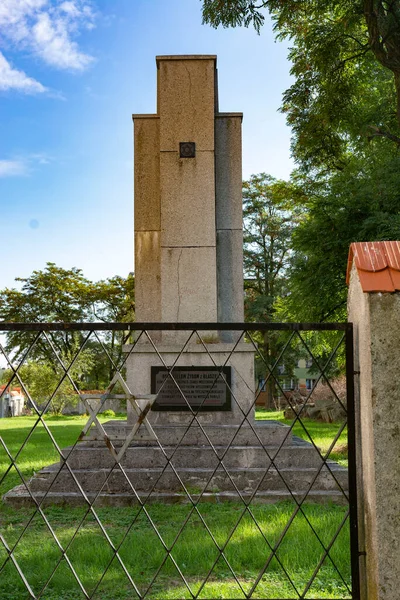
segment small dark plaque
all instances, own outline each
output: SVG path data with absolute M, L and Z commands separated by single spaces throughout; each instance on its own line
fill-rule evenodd
M 180 142 L 179 147 L 180 145 L 180 158 L 195 158 L 196 150 L 196 146 L 195 142 Z
M 198 411 L 226 411 L 231 409 L 231 396 L 230 392 L 231 380 L 231 367 L 175 367 L 172 371 L 172 375 L 177 384 L 172 379 L 167 368 L 154 366 L 151 370 L 151 394 L 159 393 L 153 405 L 151 410 L 162 411 Z

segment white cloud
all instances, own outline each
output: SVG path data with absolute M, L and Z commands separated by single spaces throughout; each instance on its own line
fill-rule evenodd
M 28 166 L 25 160 L 19 159 L 14 160 L 0 160 L 0 178 L 25 175 L 28 173 Z
M 29 77 L 23 72 L 12 67 L 0 51 L 0 90 L 7 91 L 12 89 L 20 91 L 24 93 L 31 94 L 42 93 L 46 91 L 46 88 L 40 83 L 34 79 Z
M 19 50 L 36 55 L 45 63 L 55 68 L 76 71 L 81 71 L 88 67 L 93 61 L 93 57 L 81 50 L 75 38 L 83 28 L 87 30 L 94 28 L 95 16 L 91 0 L 0 0 L 0 39 L 8 40 L 14 50 Z M 8 77 L 9 84 L 2 89 L 20 89 L 24 88 L 37 92 L 46 90 L 43 85 L 16 69 L 12 69 L 3 56 L 3 69 L 5 69 L 4 60 L 13 76 Z
M 41 12 L 38 17 L 36 22 L 32 29 L 32 45 L 39 56 L 48 64 L 63 69 L 68 69 L 83 70 L 92 62 L 93 58 L 79 51 L 78 44 L 70 39 L 66 26 L 65 19 L 61 18 L 52 19 L 48 13 Z
M 11 159 L 0 159 L 0 178 L 20 176 L 26 176 L 30 174 L 41 166 L 45 166 L 53 162 L 54 158 L 45 152 L 38 152 L 40 153 L 35 153 L 24 156 L 17 156 Z

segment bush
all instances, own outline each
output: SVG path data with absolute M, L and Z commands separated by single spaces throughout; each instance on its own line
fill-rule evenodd
M 98 414 L 102 415 L 101 416 L 108 418 L 114 418 L 116 416 L 114 411 L 112 409 L 108 409 Z

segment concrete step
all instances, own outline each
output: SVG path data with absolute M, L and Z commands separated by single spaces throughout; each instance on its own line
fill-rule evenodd
M 141 469 L 124 469 L 124 474 L 117 465 L 113 471 L 109 469 L 74 469 L 73 473 L 85 492 L 97 492 L 101 490 L 111 494 L 131 491 L 131 484 L 136 491 L 149 492 L 153 490 L 157 492 L 179 492 L 184 491 L 181 482 L 191 490 L 199 493 L 203 491 L 214 492 L 235 490 L 235 486 L 240 490 L 252 491 L 258 488 L 262 491 L 283 490 L 299 491 L 311 487 L 320 490 L 337 490 L 341 488 L 347 489 L 347 470 L 333 463 L 330 467 L 334 475 L 324 466 L 317 476 L 318 468 L 283 468 L 279 470 L 260 468 L 231 468 L 226 471 L 220 466 L 215 472 L 213 468 L 181 468 L 174 470 L 169 466 L 164 469 L 159 468 Z M 52 492 L 78 492 L 79 488 L 65 465 L 60 471 L 58 464 L 42 470 L 30 480 L 29 486 L 32 493 L 47 491 L 51 487 Z
M 266 444 L 279 446 L 284 441 L 288 444 L 292 443 L 292 435 L 288 426 L 275 421 L 256 421 L 250 426 L 247 422 L 242 425 L 205 425 L 201 428 L 194 422 L 189 427 L 185 425 L 152 425 L 160 444 L 165 445 L 208 445 L 210 440 L 212 444 L 229 445 L 255 445 Z M 115 439 L 125 440 L 132 428 L 126 421 L 108 421 L 103 425 L 108 435 Z M 138 431 L 136 444 L 145 445 L 154 445 L 158 442 L 144 441 L 141 437 L 147 435 L 146 429 L 142 426 Z M 105 442 L 94 427 L 85 439 Z
M 73 492 L 55 492 L 51 491 L 45 496 L 45 492 L 35 492 L 35 498 L 42 506 L 55 505 L 81 506 L 86 503 L 81 493 Z M 287 491 L 282 490 L 276 491 L 271 490 L 265 492 L 259 491 L 252 500 L 253 504 L 274 503 L 282 501 L 293 501 L 293 508 L 296 502 L 302 501 L 307 490 L 300 490 L 291 494 Z M 102 493 L 96 499 L 95 506 L 130 506 L 138 504 L 137 497 L 131 493 L 123 493 L 119 492 L 114 494 Z M 7 493 L 3 498 L 5 503 L 19 509 L 31 506 L 33 502 L 24 485 L 20 485 Z M 323 503 L 333 502 L 337 504 L 347 505 L 348 501 L 340 491 L 313 490 L 306 497 L 306 502 Z M 155 503 L 189 503 L 190 501 L 186 494 L 169 492 L 159 493 L 153 492 L 149 497 L 139 493 L 141 501 L 146 500 L 146 504 Z M 226 502 L 241 502 L 236 492 L 227 492 L 210 493 L 206 492 L 201 497 L 200 502 L 211 502 L 215 503 Z M 252 496 L 251 492 L 244 491 L 241 497 L 248 502 Z M 87 496 L 90 501 L 94 500 L 96 494 L 88 492 Z M 191 494 L 192 501 L 196 502 L 199 497 L 197 494 Z
M 127 449 L 121 461 L 122 465 L 127 468 L 151 468 L 164 467 L 170 459 L 174 467 L 179 468 L 215 468 L 219 463 L 221 457 L 226 467 L 259 468 L 268 469 L 272 459 L 277 468 L 306 466 L 311 467 L 321 466 L 322 460 L 318 452 L 312 445 L 304 443 L 285 445 L 280 448 L 275 446 L 241 446 L 237 445 L 229 447 L 218 445 L 213 448 L 209 446 L 178 446 L 166 446 L 162 448 L 151 446 L 134 446 Z M 116 462 L 104 442 L 96 446 L 81 444 L 77 445 L 71 452 L 71 447 L 63 449 L 64 456 L 68 456 L 68 464 L 73 469 L 111 468 Z

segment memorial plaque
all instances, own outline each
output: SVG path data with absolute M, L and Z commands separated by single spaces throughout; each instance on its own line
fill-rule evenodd
M 231 367 L 174 367 L 171 373 L 175 381 L 170 377 L 168 368 L 153 366 L 151 370 L 151 394 L 158 394 L 157 398 L 153 405 L 151 410 L 162 411 L 188 411 L 192 410 L 199 411 L 226 411 L 231 409 Z

